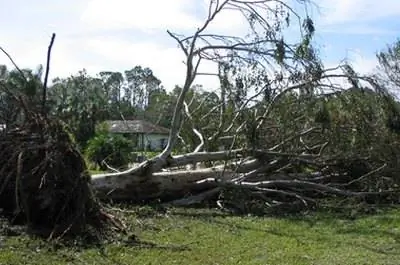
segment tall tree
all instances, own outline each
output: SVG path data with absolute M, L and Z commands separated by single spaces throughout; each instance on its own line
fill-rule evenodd
M 41 93 L 43 90 L 42 81 L 41 81 L 43 70 L 43 68 L 40 64 L 35 71 L 28 69 L 14 69 L 9 71 L 5 65 L 0 65 L 0 82 L 3 82 L 2 86 L 8 89 L 2 89 L 0 97 L 1 102 L 0 107 L 0 120 L 7 125 L 11 125 L 16 122 L 24 119 L 24 118 L 15 103 L 16 97 L 23 97 L 25 102 L 33 109 L 37 110 L 42 107 L 41 99 Z
M 108 117 L 107 108 L 108 99 L 103 87 L 102 79 L 95 78 L 88 75 L 86 70 L 81 70 L 77 75 L 62 79 L 55 79 L 52 87 L 49 92 L 49 97 L 52 102 L 53 108 L 53 114 L 63 119 L 74 133 L 78 142 L 83 146 L 94 134 L 96 124 Z
M 131 105 L 123 104 L 121 95 L 123 86 L 125 81 L 122 73 L 118 72 L 103 71 L 98 74 L 103 82 L 104 93 L 107 100 L 107 104 L 109 117 L 107 118 L 114 119 L 120 119 L 122 115 L 128 114 Z
M 153 91 L 149 96 L 148 104 L 145 108 L 143 118 L 153 123 L 164 127 L 169 128 L 171 124 L 173 107 L 175 103 L 175 97 L 171 94 L 174 92 L 168 93 L 164 88 L 160 88 Z
M 154 76 L 153 72 L 149 67 L 144 68 L 141 66 L 135 66 L 133 69 L 125 71 L 125 75 L 127 83 L 125 90 L 125 99 L 138 109 L 143 110 L 148 106 L 151 94 L 160 89 L 161 82 L 158 78 Z

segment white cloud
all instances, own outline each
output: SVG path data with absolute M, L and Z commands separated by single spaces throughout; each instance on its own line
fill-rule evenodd
M 334 33 L 352 35 L 375 35 L 373 36 L 380 35 L 393 35 L 397 34 L 397 31 L 380 27 L 376 26 L 369 26 L 366 24 L 352 24 L 348 23 L 345 27 L 343 25 L 337 26 L 339 25 L 325 25 L 321 27 L 323 32 L 326 33 Z
M 99 38 L 86 41 L 87 48 L 96 53 L 103 58 L 106 65 L 105 69 L 118 71 L 130 69 L 136 65 L 140 65 L 151 68 L 156 76 L 160 78 L 167 89 L 171 89 L 176 85 L 183 85 L 185 80 L 186 68 L 183 62 L 184 58 L 183 54 L 178 48 L 168 47 L 152 42 L 138 42 L 134 43 L 119 39 Z M 199 76 L 194 82 L 203 84 L 205 88 L 215 88 L 219 81 L 214 77 L 207 76 Z M 199 68 L 199 72 L 211 72 L 216 73 L 217 69 L 216 64 L 204 62 Z
M 159 34 L 156 42 L 151 40 L 151 35 L 146 38 L 136 41 L 130 41 L 126 38 L 112 38 L 108 37 L 96 38 L 87 41 L 88 48 L 97 54 L 107 62 L 107 69 L 128 69 L 138 64 L 150 67 L 163 82 L 167 88 L 172 88 L 177 84 L 183 85 L 185 74 L 185 70 L 183 53 L 176 48 L 176 44 L 165 32 L 168 28 L 177 33 L 185 33 L 190 34 L 203 24 L 207 17 L 208 5 L 208 0 L 201 1 L 195 0 L 174 0 L 166 1 L 152 0 L 148 1 L 126 0 L 118 0 L 113 2 L 102 0 L 91 0 L 84 11 L 81 17 L 82 22 L 89 27 L 103 29 L 136 29 Z M 230 35 L 245 34 L 246 22 L 241 12 L 230 10 L 223 10 L 208 26 L 205 33 L 212 33 Z M 200 83 L 206 88 L 218 86 L 219 82 L 216 77 L 208 76 L 200 76 L 196 78 L 195 83 Z M 199 72 L 216 73 L 217 69 L 216 64 L 209 62 L 202 62 Z M 161 34 L 160 30 L 164 30 Z
M 343 61 L 347 62 L 348 63 L 353 67 L 356 72 L 362 75 L 371 74 L 376 68 L 378 64 L 378 62 L 375 56 L 368 55 L 368 56 L 362 51 L 358 49 L 348 49 L 345 58 L 339 58 L 338 60 L 334 61 L 330 61 L 325 64 L 326 68 L 333 68 L 343 63 Z
M 84 68 L 88 68 L 92 73 L 101 70 L 101 65 L 95 64 L 85 58 L 86 50 L 82 48 L 80 41 L 71 39 L 67 39 L 62 37 L 56 37 L 51 55 L 50 79 L 57 77 L 66 77 L 72 74 L 76 73 Z M 12 56 L 19 68 L 26 68 L 35 69 L 41 63 L 44 67 L 46 63 L 47 51 L 50 39 L 50 36 L 45 36 L 25 40 L 22 42 L 18 39 L 9 37 L 7 43 L 2 47 Z M 13 69 L 14 67 L 5 55 L 1 53 L 0 56 L 0 64 L 6 64 L 9 69 Z
M 130 42 L 126 40 L 112 38 L 76 39 L 56 38 L 51 55 L 50 79 L 57 77 L 67 77 L 85 68 L 89 74 L 94 75 L 102 71 L 108 70 L 113 71 L 121 71 L 128 70 L 137 65 L 151 68 L 157 77 L 161 79 L 166 89 L 170 90 L 176 85 L 183 85 L 185 78 L 185 73 L 186 69 L 183 63 L 184 57 L 182 52 L 176 47 L 169 47 L 149 41 L 137 42 Z M 42 38 L 32 39 L 26 42 L 21 42 L 16 39 L 8 39 L 7 46 L 3 46 L 12 57 L 20 68 L 27 68 L 34 69 L 40 64 L 45 65 L 47 49 L 50 38 Z M 215 88 L 219 84 L 218 78 L 211 76 L 199 76 L 194 82 L 198 84 L 202 84 L 205 88 Z M 204 62 L 199 69 L 200 72 L 209 72 L 216 73 L 217 69 L 216 65 L 212 63 Z M 14 68 L 11 63 L 4 54 L 0 54 L 0 64 L 6 64 L 10 69 Z
M 322 22 L 328 24 L 334 24 L 350 22 L 356 22 L 358 23 L 371 21 L 392 16 L 396 16 L 400 15 L 400 1 L 392 0 L 382 0 L 378 1 L 374 0 L 317 0 L 316 3 L 320 9 L 322 18 Z
M 81 17 L 82 21 L 94 27 L 104 29 L 122 29 L 133 28 L 146 30 L 161 29 L 190 29 L 195 27 L 198 23 L 197 19 L 188 13 L 195 3 L 195 0 L 170 0 L 166 1 L 154 0 L 116 0 L 112 1 L 106 0 L 91 0 L 87 5 Z
M 376 69 L 378 62 L 374 57 L 370 57 L 366 56 L 359 50 L 348 51 L 348 56 L 347 54 L 346 62 L 350 64 L 356 72 L 360 75 L 367 75 L 373 73 Z M 344 89 L 351 88 L 352 85 L 348 82 L 347 78 L 341 77 L 332 77 L 325 81 L 325 82 L 330 85 L 335 87 L 340 90 Z M 340 75 L 344 74 L 342 70 L 337 68 L 337 66 L 343 64 L 343 61 L 331 61 L 325 64 L 326 69 L 334 69 L 329 72 L 329 74 L 334 74 Z M 365 81 L 360 81 L 362 85 L 368 85 Z
M 358 50 L 353 52 L 349 55 L 349 61 L 353 66 L 355 70 L 361 74 L 371 74 L 376 68 L 378 64 L 377 58 L 373 57 L 368 57 L 364 55 L 363 54 L 360 50 Z
M 86 25 L 93 28 L 102 29 L 137 29 L 145 31 L 163 30 L 182 31 L 187 31 L 192 32 L 203 25 L 207 17 L 208 7 L 209 0 L 202 1 L 196 0 L 170 0 L 166 1 L 154 0 L 116 0 L 112 1 L 102 0 L 90 0 L 81 15 L 81 21 Z M 245 19 L 239 11 L 223 10 L 213 21 L 208 27 L 208 32 L 228 34 L 242 30 L 245 26 Z
M 225 9 L 220 12 L 208 26 L 206 32 L 217 34 L 227 35 L 232 34 L 241 34 L 245 33 L 248 23 L 246 19 L 240 11 L 231 9 Z M 204 10 L 202 18 L 200 25 L 206 21 L 208 12 L 209 0 L 204 0 L 203 2 L 202 9 Z

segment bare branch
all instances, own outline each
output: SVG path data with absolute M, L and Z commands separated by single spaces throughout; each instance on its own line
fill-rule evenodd
M 51 39 L 48 49 L 47 55 L 46 70 L 44 80 L 43 88 L 42 103 L 42 110 L 44 115 L 46 112 L 45 107 L 46 109 L 46 101 L 47 95 L 46 97 L 47 89 L 47 84 L 49 75 L 50 65 L 50 59 L 52 47 L 53 46 L 56 35 L 57 34 L 53 33 Z
M 13 65 L 21 75 L 24 79 L 26 82 L 27 80 L 24 73 L 23 72 L 18 66 L 10 55 L 1 47 L 0 46 L 0 50 L 6 55 Z
M 387 168 L 387 163 L 386 163 L 381 166 L 371 171 L 366 174 L 362 175 L 362 176 L 347 183 L 344 185 L 348 186 L 360 181 L 373 175 L 384 169 L 386 166 Z
M 187 56 L 189 56 L 188 53 L 187 49 L 185 48 L 183 43 L 185 42 L 180 40 L 179 39 L 175 34 L 168 30 L 167 31 L 167 32 L 172 38 L 176 40 L 179 45 L 181 49 L 185 54 Z

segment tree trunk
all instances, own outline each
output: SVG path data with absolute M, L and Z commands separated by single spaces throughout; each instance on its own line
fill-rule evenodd
M 109 199 L 115 201 L 129 201 L 139 203 L 157 200 L 169 202 L 173 205 L 189 205 L 216 195 L 223 188 L 238 188 L 267 199 L 277 197 L 284 201 L 291 198 L 306 205 L 311 197 L 317 199 L 327 196 L 340 197 L 355 197 L 365 199 L 370 198 L 387 197 L 399 192 L 394 190 L 368 192 L 361 189 L 353 190 L 348 186 L 354 182 L 359 182 L 382 170 L 385 166 L 380 167 L 348 183 L 343 183 L 341 174 L 336 171 L 334 164 L 322 163 L 320 165 L 313 160 L 311 155 L 300 154 L 294 155 L 269 151 L 254 151 L 255 157 L 237 158 L 247 153 L 244 149 L 230 151 L 190 153 L 164 159 L 160 156 L 144 162 L 137 167 L 121 172 L 92 175 L 91 182 L 93 187 L 100 199 Z M 291 165 L 291 163 L 296 161 L 320 167 L 313 173 L 285 173 L 280 170 Z M 205 162 L 210 161 L 220 163 L 209 168 L 198 168 L 194 170 L 185 170 L 180 168 L 188 164 Z M 324 176 L 323 169 L 332 165 L 331 172 Z
M 94 188 L 100 198 L 106 198 L 114 200 L 130 200 L 138 202 L 159 199 L 176 199 L 191 193 L 202 191 L 217 186 L 211 182 L 201 182 L 202 180 L 211 179 L 216 179 L 220 181 L 230 181 L 241 174 L 251 171 L 260 167 L 260 162 L 256 159 L 251 159 L 232 161 L 226 164 L 222 163 L 211 168 L 199 168 L 195 170 L 183 170 L 178 167 L 192 163 L 198 163 L 206 161 L 220 161 L 226 158 L 231 158 L 236 156 L 245 151 L 241 149 L 228 152 L 223 151 L 219 152 L 205 152 L 193 153 L 172 157 L 163 161 L 158 157 L 140 164 L 137 168 L 133 168 L 126 171 L 115 173 L 109 173 L 93 175 L 91 181 Z M 158 170 L 162 166 L 172 168 Z

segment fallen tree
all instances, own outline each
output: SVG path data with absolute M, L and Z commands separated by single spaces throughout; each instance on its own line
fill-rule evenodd
M 397 136 L 384 125 L 384 120 L 387 115 L 387 96 L 363 87 L 361 81 L 367 79 L 357 75 L 349 65 L 341 65 L 333 69 L 324 69 L 311 44 L 312 37 L 315 29 L 312 21 L 307 15 L 304 19 L 291 7 L 280 1 L 250 1 L 227 0 L 223 1 L 210 1 L 206 21 L 193 35 L 185 37 L 168 31 L 186 57 L 186 78 L 176 104 L 167 146 L 159 155 L 125 171 L 92 175 L 92 185 L 102 199 L 129 200 L 139 202 L 159 199 L 178 205 L 189 205 L 211 199 L 234 197 L 244 192 L 248 195 L 238 201 L 256 200 L 265 205 L 299 202 L 305 207 L 321 197 L 351 197 L 374 202 L 381 200 L 394 201 L 398 181 L 393 174 L 399 170 L 385 148 L 398 142 Z M 198 75 L 215 75 L 220 78 L 221 84 L 218 103 L 210 112 L 200 114 L 201 118 L 195 121 L 199 107 L 192 106 L 186 97 L 195 79 Z M 242 37 L 207 32 L 221 12 L 232 12 L 231 15 L 242 14 L 248 30 Z M 179 140 L 185 140 L 179 135 L 183 123 L 191 124 L 194 136 L 198 137 L 198 144 L 192 153 L 175 156 L 170 155 Z M 285 41 L 284 27 L 295 23 L 299 28 L 300 34 L 298 42 L 290 44 Z M 199 69 L 202 61 L 217 62 L 220 73 L 201 73 Z M 226 151 L 216 151 L 211 148 L 222 137 L 230 137 L 232 141 Z M 211 114 L 216 125 L 212 131 L 206 129 Z M 176 168 L 187 164 L 203 166 L 188 170 Z M 307 5 L 307 1 L 297 1 L 302 5 Z M 202 128 L 200 121 L 206 122 Z

